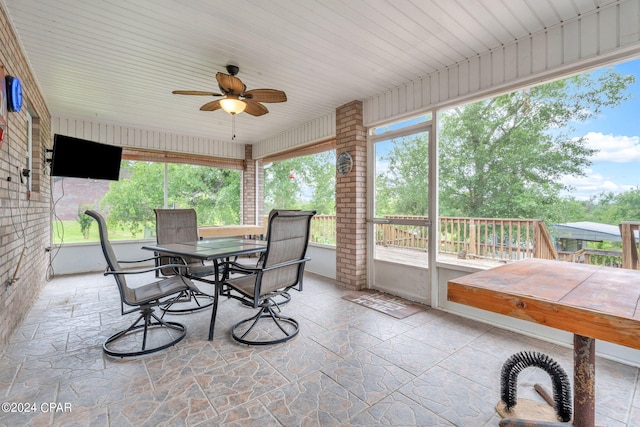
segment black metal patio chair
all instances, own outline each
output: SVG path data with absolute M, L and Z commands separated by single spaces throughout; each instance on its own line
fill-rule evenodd
M 252 267 L 234 262 L 227 262 L 224 266 L 227 276 L 222 285 L 221 295 L 238 299 L 248 306 L 259 309 L 256 314 L 235 324 L 232 329 L 232 337 L 243 344 L 263 345 L 281 343 L 294 337 L 299 331 L 299 323 L 294 319 L 280 314 L 281 305 L 275 298 L 286 294 L 291 289 L 297 288 L 301 290 L 305 264 L 309 260 L 306 255 L 310 231 L 310 222 L 316 211 L 273 211 L 269 218 L 267 237 L 267 248 L 256 267 Z M 260 319 L 268 319 L 272 321 L 269 327 L 257 327 Z
M 87 209 L 85 213 L 96 220 L 98 224 L 101 246 L 107 265 L 104 275 L 113 275 L 119 291 L 121 303 L 121 314 L 139 313 L 137 319 L 128 327 L 108 337 L 103 344 L 103 352 L 110 356 L 123 357 L 137 356 L 156 352 L 167 348 L 181 341 L 186 335 L 186 327 L 179 323 L 165 320 L 154 312 L 155 307 L 166 303 L 167 298 L 174 298 L 194 286 L 190 280 L 180 275 L 164 278 L 139 286 L 131 286 L 127 283 L 126 276 L 153 272 L 162 267 L 157 266 L 133 270 L 123 269 L 121 264 L 128 264 L 132 265 L 144 262 L 149 263 L 153 258 L 131 261 L 118 260 L 113 249 L 108 237 L 108 233 L 104 218 L 97 212 Z M 171 268 L 178 268 L 182 265 L 164 266 Z

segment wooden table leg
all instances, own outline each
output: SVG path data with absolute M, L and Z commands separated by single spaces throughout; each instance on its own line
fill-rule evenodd
M 577 427 L 593 427 L 595 424 L 595 341 L 594 339 L 574 334 L 574 412 L 573 425 Z

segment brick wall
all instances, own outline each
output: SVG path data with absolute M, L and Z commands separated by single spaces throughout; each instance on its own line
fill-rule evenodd
M 241 209 L 243 217 L 242 220 L 243 224 L 253 224 L 264 225 L 263 184 L 263 169 L 261 160 L 257 161 L 253 159 L 253 146 L 247 144 L 245 147 L 245 164 L 243 172 L 242 193 L 242 205 Z M 258 204 L 256 213 L 256 200 Z M 258 219 L 256 223 L 256 214 Z
M 45 250 L 50 244 L 50 179 L 45 170 L 45 149 L 51 147 L 51 117 L 42 95 L 39 91 L 24 54 L 20 48 L 3 5 L 0 1 L 0 64 L 5 68 L 5 74 L 17 77 L 22 81 L 24 104 L 21 111 L 9 113 L 5 139 L 0 149 L 0 350 L 26 314 L 45 283 L 49 257 Z M 20 181 L 20 171 L 26 167 L 27 147 L 27 110 L 31 113 L 33 120 L 33 155 L 32 192 L 28 191 L 27 184 Z M 15 273 L 18 279 L 8 287 L 7 283 L 12 279 Z
M 80 178 L 65 178 L 55 177 L 53 185 L 53 196 L 55 204 L 55 214 L 56 218 L 62 221 L 72 221 L 77 219 L 78 213 L 79 206 L 97 208 L 96 203 L 102 199 L 108 192 L 111 181 L 101 180 L 92 180 Z
M 336 156 L 345 151 L 350 154 L 353 160 L 352 170 L 344 176 L 338 175 L 336 179 L 336 281 L 347 288 L 356 290 L 365 288 L 367 280 L 366 231 L 366 159 L 367 161 L 366 129 L 363 125 L 362 102 L 354 101 L 340 107 L 336 111 Z

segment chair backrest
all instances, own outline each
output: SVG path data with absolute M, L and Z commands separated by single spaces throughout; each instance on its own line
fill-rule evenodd
M 305 263 L 300 263 L 278 268 L 269 269 L 276 265 L 304 259 L 309 241 L 311 219 L 315 215 L 316 211 L 282 211 L 274 211 L 270 212 L 267 234 L 267 249 L 264 255 L 262 265 L 263 272 L 261 277 L 260 290 L 261 295 L 277 290 L 294 286 L 301 281 Z
M 197 215 L 195 209 L 154 209 L 156 220 L 156 232 L 158 244 L 166 244 L 198 240 L 197 219 Z
M 157 242 L 159 245 L 184 242 L 189 242 L 198 240 L 198 236 L 197 215 L 195 209 L 154 209 L 156 220 L 156 232 Z M 186 264 L 200 264 L 200 261 L 194 258 L 185 258 Z M 169 257 L 161 257 L 160 265 L 169 264 L 173 263 Z M 171 269 L 162 269 L 162 275 L 173 275 L 175 272 Z
M 84 213 L 95 219 L 98 224 L 101 247 L 106 261 L 108 271 L 123 271 L 116 257 L 108 237 L 108 232 L 104 218 L 97 211 L 87 210 Z M 132 301 L 135 301 L 134 292 L 131 288 L 129 288 L 126 282 L 125 276 L 121 274 L 113 274 L 118 287 L 122 301 L 129 305 L 138 305 Z

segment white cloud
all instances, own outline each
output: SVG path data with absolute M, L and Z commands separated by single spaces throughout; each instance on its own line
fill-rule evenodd
M 624 136 L 620 135 L 616 136 L 610 134 L 606 135 L 598 132 L 590 132 L 585 135 L 587 142 L 587 146 L 592 149 L 598 150 L 591 160 L 595 162 L 601 162 L 603 161 L 621 163 L 640 161 L 640 136 Z
M 615 193 L 619 193 L 635 189 L 635 186 L 631 185 L 619 185 L 600 174 L 595 172 L 591 169 L 586 169 L 585 172 L 586 176 L 580 177 L 566 176 L 561 179 L 561 182 L 566 185 L 571 186 L 574 190 L 569 194 L 579 200 L 588 200 L 590 196 L 597 195 L 603 192 L 607 193 L 611 192 Z

